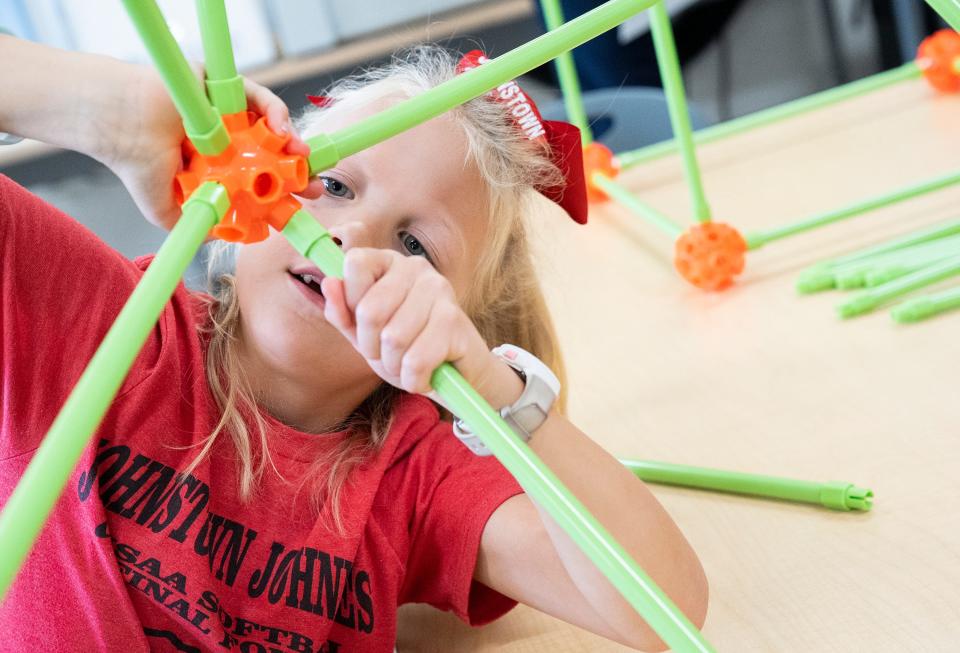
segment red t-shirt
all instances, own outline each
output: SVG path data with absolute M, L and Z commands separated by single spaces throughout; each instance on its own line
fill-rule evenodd
M 236 466 L 229 438 L 189 476 L 179 477 L 219 417 L 204 376 L 203 344 L 196 327 L 207 315 L 200 300 L 180 285 L 76 469 L 0 610 L 0 651 L 214 651 L 328 653 L 393 650 L 397 605 L 424 601 L 476 625 L 498 618 L 515 603 L 472 580 L 482 528 L 493 510 L 521 489 L 494 458 L 477 458 L 455 439 L 428 399 L 404 394 L 396 403 L 394 425 L 380 453 L 355 471 L 342 499 L 346 533 L 341 536 L 327 529 L 311 507 L 310 488 L 299 483 L 311 458 L 344 434 L 307 435 L 268 419 L 271 452 L 285 481 L 268 469 L 252 502 L 239 502 Z M 129 262 L 67 216 L 0 175 L 0 506 L 6 501 L 70 391 L 150 259 Z

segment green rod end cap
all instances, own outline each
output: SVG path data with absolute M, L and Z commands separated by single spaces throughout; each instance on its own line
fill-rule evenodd
M 907 273 L 902 268 L 896 267 L 869 271 L 864 277 L 864 285 L 869 288 L 876 287 L 900 277 Z
M 871 311 L 876 307 L 877 303 L 872 296 L 862 294 L 844 303 L 837 305 L 836 309 L 838 316 L 842 319 L 846 319 L 860 315 Z
M 796 289 L 799 294 L 810 294 L 835 288 L 835 278 L 833 273 L 827 269 L 819 269 L 817 270 L 810 270 L 801 274 L 798 278 L 796 284 Z
M 334 166 L 339 162 L 341 158 L 336 145 L 328 134 L 319 134 L 307 140 L 307 144 L 310 148 L 311 152 L 308 158 L 310 176 L 315 175 Z
M 194 191 L 184 204 L 184 210 L 189 205 L 193 203 L 202 203 L 210 207 L 214 211 L 218 221 L 226 214 L 230 207 L 230 198 L 226 187 L 216 182 L 209 181 L 204 183 Z
M 328 231 L 304 209 L 299 209 L 291 218 L 281 232 L 299 253 L 305 256 L 312 246 L 319 240 L 330 236 Z
M 330 233 L 306 210 L 300 209 L 291 218 L 282 231 L 284 235 L 297 251 L 317 264 L 325 275 L 342 278 L 343 274 L 343 252 L 336 243 Z
M 223 152 L 229 146 L 231 141 L 230 136 L 222 120 L 216 113 L 217 119 L 215 124 L 207 133 L 198 133 L 187 130 L 187 135 L 199 153 L 209 156 L 215 156 Z
M 831 509 L 843 511 L 870 511 L 873 505 L 873 492 L 869 489 L 859 487 L 849 483 L 838 481 L 831 481 L 822 485 L 820 493 L 820 501 L 823 506 Z
M 219 80 L 206 80 L 207 93 L 212 103 L 221 115 L 227 115 L 241 112 L 247 110 L 246 96 L 242 77 L 238 75 L 232 78 Z
M 911 323 L 920 321 L 929 317 L 937 312 L 935 303 L 923 297 L 919 297 L 903 303 L 891 309 L 891 316 L 893 320 L 899 323 Z
M 865 272 L 860 271 L 858 272 L 851 272 L 843 274 L 837 274 L 835 277 L 836 288 L 842 290 L 847 290 L 865 287 Z

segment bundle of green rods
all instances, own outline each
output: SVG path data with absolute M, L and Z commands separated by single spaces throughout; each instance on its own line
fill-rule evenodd
M 890 315 L 898 323 L 918 322 L 942 313 L 960 308 L 960 283 L 925 294 L 911 294 L 937 284 L 960 277 L 960 219 L 906 235 L 836 259 L 818 263 L 800 273 L 796 286 L 799 293 L 806 294 L 832 289 L 860 291 L 836 306 L 839 317 L 845 319 L 865 314 L 884 306 L 891 306 Z

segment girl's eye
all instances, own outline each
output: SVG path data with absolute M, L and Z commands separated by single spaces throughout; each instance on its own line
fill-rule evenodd
M 411 256 L 422 256 L 432 263 L 432 259 L 426 249 L 416 237 L 407 232 L 401 232 L 400 236 L 403 247 Z
M 344 183 L 332 177 L 321 177 L 322 182 L 326 193 L 335 197 L 349 199 L 353 199 L 354 197 L 353 191 Z

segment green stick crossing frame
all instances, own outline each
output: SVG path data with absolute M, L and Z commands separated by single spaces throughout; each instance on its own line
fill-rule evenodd
M 568 51 L 558 56 L 554 61 L 566 113 L 569 121 L 580 129 L 583 144 L 587 145 L 594 140 L 588 117 L 585 110 L 579 81 L 572 52 Z M 559 0 L 541 0 L 540 3 L 547 30 L 552 31 L 561 27 L 565 21 Z
M 445 82 L 423 93 L 353 125 L 332 134 L 324 134 L 308 139 L 307 144 L 312 148 L 309 162 L 311 176 L 331 167 L 344 158 L 437 116 L 484 93 L 497 86 L 551 60 L 561 51 L 566 51 L 614 27 L 634 15 L 652 6 L 658 0 L 610 0 L 603 5 L 567 23 L 561 27 Z

